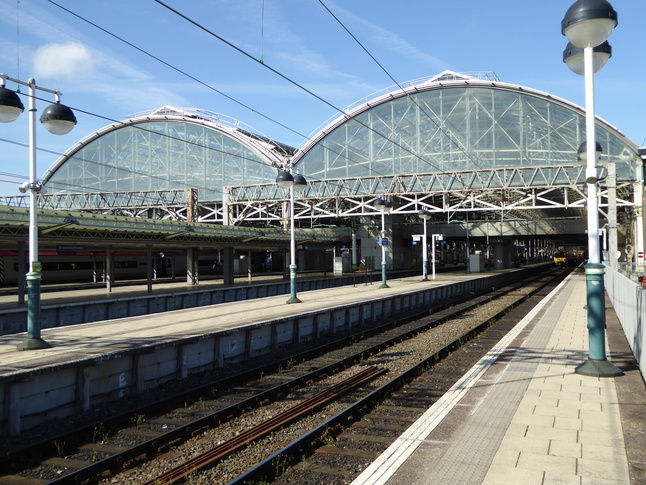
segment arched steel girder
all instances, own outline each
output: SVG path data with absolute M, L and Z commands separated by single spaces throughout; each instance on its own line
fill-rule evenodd
M 295 218 L 314 221 L 337 219 L 359 216 L 373 216 L 380 213 L 372 206 L 375 198 L 384 196 L 396 199 L 393 214 L 415 214 L 423 208 L 438 217 L 449 218 L 452 213 L 467 212 L 479 213 L 483 217 L 498 218 L 501 212 L 525 219 L 535 219 L 543 217 L 583 217 L 586 203 L 584 168 L 578 165 L 554 167 L 525 167 L 457 172 L 335 179 L 318 181 L 309 179 L 306 192 L 295 200 Z M 287 195 L 273 183 L 268 184 L 225 188 L 224 203 L 200 201 L 198 192 L 191 189 L 183 190 L 147 191 L 77 194 L 52 194 L 39 197 L 39 208 L 57 210 L 79 210 L 96 213 L 167 220 L 202 222 L 236 225 L 282 225 L 287 217 Z M 633 181 L 617 182 L 617 208 L 633 206 Z M 0 204 L 15 207 L 28 207 L 28 198 L 24 196 L 0 198 Z M 600 190 L 600 207 L 602 212 L 607 205 L 608 195 L 607 188 L 602 180 Z
M 584 168 L 578 165 L 555 167 L 524 167 L 449 173 L 438 173 L 337 179 L 317 181 L 309 180 L 307 192 L 295 200 L 295 218 L 300 219 L 329 219 L 380 214 L 372 205 L 377 196 L 397 199 L 391 214 L 416 214 L 422 208 L 440 217 L 456 212 L 490 213 L 513 212 L 526 220 L 544 217 L 583 217 L 586 204 Z M 267 223 L 284 220 L 284 196 L 274 184 L 226 188 L 225 198 L 227 224 L 240 224 L 262 221 Z M 632 182 L 617 183 L 617 207 L 632 206 Z M 602 183 L 600 193 L 600 207 L 607 207 L 608 189 Z

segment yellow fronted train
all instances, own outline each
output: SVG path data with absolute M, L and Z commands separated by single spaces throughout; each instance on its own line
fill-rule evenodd
M 567 264 L 568 260 L 567 255 L 565 252 L 561 251 L 557 251 L 553 253 L 553 261 L 555 265 L 562 266 Z

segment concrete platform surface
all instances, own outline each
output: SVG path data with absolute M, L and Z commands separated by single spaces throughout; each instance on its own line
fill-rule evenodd
M 607 299 L 608 342 L 613 346 L 606 356 L 626 374 L 618 377 L 606 378 L 582 376 L 574 372 L 575 367 L 588 357 L 588 342 L 585 275 L 580 271 L 574 273 L 533 310 L 487 355 L 354 481 L 353 485 L 433 485 L 437 484 L 536 485 L 561 484 L 583 485 L 594 484 L 633 485 L 646 484 L 646 393 L 643 380 L 629 349 L 615 315 Z
M 106 354 L 138 346 L 166 342 L 213 332 L 227 331 L 238 327 L 322 310 L 336 306 L 357 304 L 372 300 L 458 282 L 468 279 L 477 279 L 501 273 L 495 270 L 487 273 L 445 273 L 434 281 L 421 282 L 421 276 L 388 280 L 389 288 L 379 288 L 381 281 L 364 285 L 359 278 L 356 285 L 301 292 L 297 294 L 303 303 L 285 304 L 290 295 L 280 295 L 236 302 L 225 302 L 215 305 L 103 321 L 64 327 L 44 329 L 41 336 L 53 348 L 40 350 L 18 351 L 16 346 L 27 337 L 25 332 L 0 336 L 0 376 L 7 373 L 78 360 L 84 357 Z M 78 290 L 47 295 L 48 301 L 77 301 L 84 298 L 89 299 L 105 296 L 104 290 Z M 146 291 L 136 287 L 120 287 L 118 294 L 122 295 Z M 156 291 L 164 292 L 173 291 L 167 284 Z M 185 289 L 185 284 L 177 284 L 176 289 Z
M 463 272 L 445 273 L 434 281 L 423 281 L 421 276 L 388 280 L 388 287 L 382 289 L 380 283 L 338 286 L 298 292 L 301 303 L 287 304 L 290 295 L 280 294 L 251 298 L 237 298 L 237 290 L 216 304 L 207 304 L 169 311 L 141 314 L 137 306 L 123 305 L 113 318 L 43 329 L 40 337 L 52 347 L 24 350 L 25 332 L 0 335 L 0 436 L 16 436 L 47 421 L 88 412 L 98 406 L 144 393 L 170 382 L 221 369 L 234 369 L 244 363 L 277 351 L 298 350 L 302 344 L 364 325 L 373 325 L 388 319 L 427 310 L 432 304 L 503 286 L 519 277 L 534 272 L 531 267 L 467 274 Z M 91 308 L 100 305 L 90 290 L 80 290 L 62 296 L 70 302 L 84 295 L 88 299 L 85 306 Z M 162 299 L 169 296 L 155 293 L 147 298 Z M 61 312 L 66 310 L 66 303 L 60 303 Z

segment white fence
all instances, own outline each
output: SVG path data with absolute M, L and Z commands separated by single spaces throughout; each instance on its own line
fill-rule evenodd
M 623 328 L 625 335 L 638 363 L 643 377 L 646 363 L 646 314 L 646 290 L 637 283 L 610 266 L 606 266 L 604 282 L 606 290 L 612 303 Z

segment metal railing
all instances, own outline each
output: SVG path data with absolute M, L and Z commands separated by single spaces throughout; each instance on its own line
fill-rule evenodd
M 605 288 L 620 322 L 627 340 L 639 365 L 643 378 L 644 374 L 644 365 L 646 361 L 646 332 L 644 328 L 646 324 L 646 288 L 619 270 L 610 266 L 606 266 L 604 280 Z M 628 263 L 619 263 L 624 266 Z M 631 274 L 637 273 L 631 270 Z

